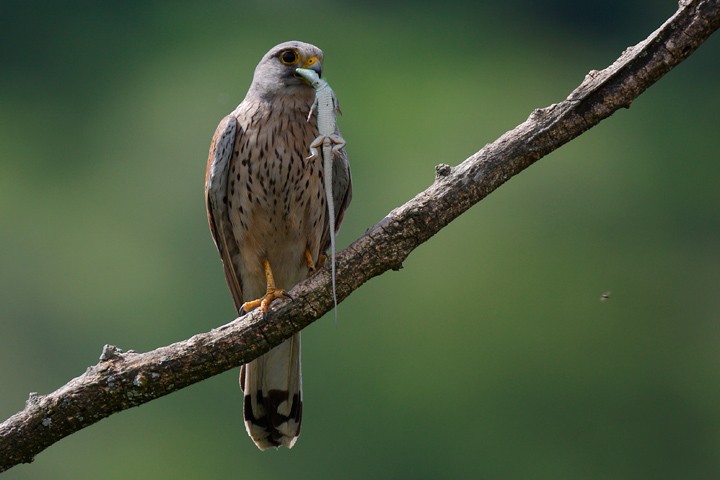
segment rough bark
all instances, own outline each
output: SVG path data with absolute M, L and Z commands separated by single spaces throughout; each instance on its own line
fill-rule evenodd
M 583 81 L 564 101 L 533 112 L 527 120 L 455 167 L 438 165 L 434 184 L 391 213 L 337 256 L 337 300 L 342 300 L 368 280 L 391 269 L 398 269 L 412 251 L 457 217 L 525 168 L 598 123 L 620 108 L 627 107 L 647 88 L 695 51 L 720 25 L 720 0 L 681 1 L 678 11 L 644 41 L 628 49 L 607 69 L 589 72 Z M 254 312 L 217 329 L 146 353 L 123 352 L 106 345 L 98 364 L 88 368 L 86 372 L 49 395 L 30 394 L 25 409 L 0 424 L 0 472 L 20 463 L 31 462 L 37 454 L 57 441 L 116 412 L 142 404 L 254 359 L 320 317 L 333 306 L 329 272 L 325 269 L 290 291 L 295 301 L 276 302 L 267 322 Z

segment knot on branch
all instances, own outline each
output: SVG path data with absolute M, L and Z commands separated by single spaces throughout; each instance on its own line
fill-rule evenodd
M 117 347 L 112 345 L 106 344 L 103 348 L 102 352 L 99 358 L 100 361 L 103 362 L 109 361 L 115 359 L 121 358 L 123 350 Z
M 44 397 L 44 396 L 40 395 L 36 392 L 31 392 L 28 397 L 26 401 L 26 406 L 28 407 L 36 405 L 38 405 Z
M 452 173 L 452 167 L 446 164 L 442 163 L 435 166 L 435 177 L 436 181 L 443 177 L 445 177 Z

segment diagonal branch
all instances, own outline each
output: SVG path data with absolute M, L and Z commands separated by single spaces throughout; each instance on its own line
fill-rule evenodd
M 398 269 L 413 250 L 513 176 L 623 107 L 627 108 L 643 91 L 695 51 L 720 25 L 720 0 L 681 0 L 679 10 L 643 42 L 627 50 L 606 70 L 590 72 L 581 84 L 562 102 L 533 112 L 527 120 L 455 167 L 438 165 L 434 183 L 407 203 L 391 212 L 363 236 L 337 255 L 337 299 L 342 300 L 368 280 L 391 269 Z M 106 345 L 99 363 L 54 392 L 44 396 L 30 393 L 25 409 L 0 424 L 0 472 L 20 463 L 32 462 L 34 456 L 57 441 L 118 411 L 137 406 L 254 359 L 316 320 L 333 306 L 329 273 L 326 269 L 292 289 L 294 301 L 277 304 L 269 322 L 264 322 L 259 314 L 252 313 L 214 330 L 147 353 L 123 352 Z

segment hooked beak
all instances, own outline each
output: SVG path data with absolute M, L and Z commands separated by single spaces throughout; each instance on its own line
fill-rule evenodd
M 321 77 L 322 71 L 322 66 L 320 60 L 314 56 L 303 61 L 300 68 L 296 68 L 294 74 L 295 77 L 300 79 L 307 85 L 314 88 Z
M 313 70 L 317 73 L 318 77 L 322 77 L 322 65 L 320 61 L 317 57 L 313 56 L 305 60 L 302 65 L 302 69 L 309 69 Z

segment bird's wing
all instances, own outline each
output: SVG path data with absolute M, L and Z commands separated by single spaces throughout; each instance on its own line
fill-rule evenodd
M 239 249 L 234 237 L 228 213 L 228 173 L 233 153 L 233 149 L 237 135 L 241 134 L 236 117 L 231 114 L 222 119 L 216 130 L 211 143 L 207 165 L 205 190 L 208 219 L 212 236 L 223 263 L 226 280 L 232 295 L 236 310 L 240 309 L 243 302 L 242 285 L 234 266 L 233 259 L 238 257 Z

